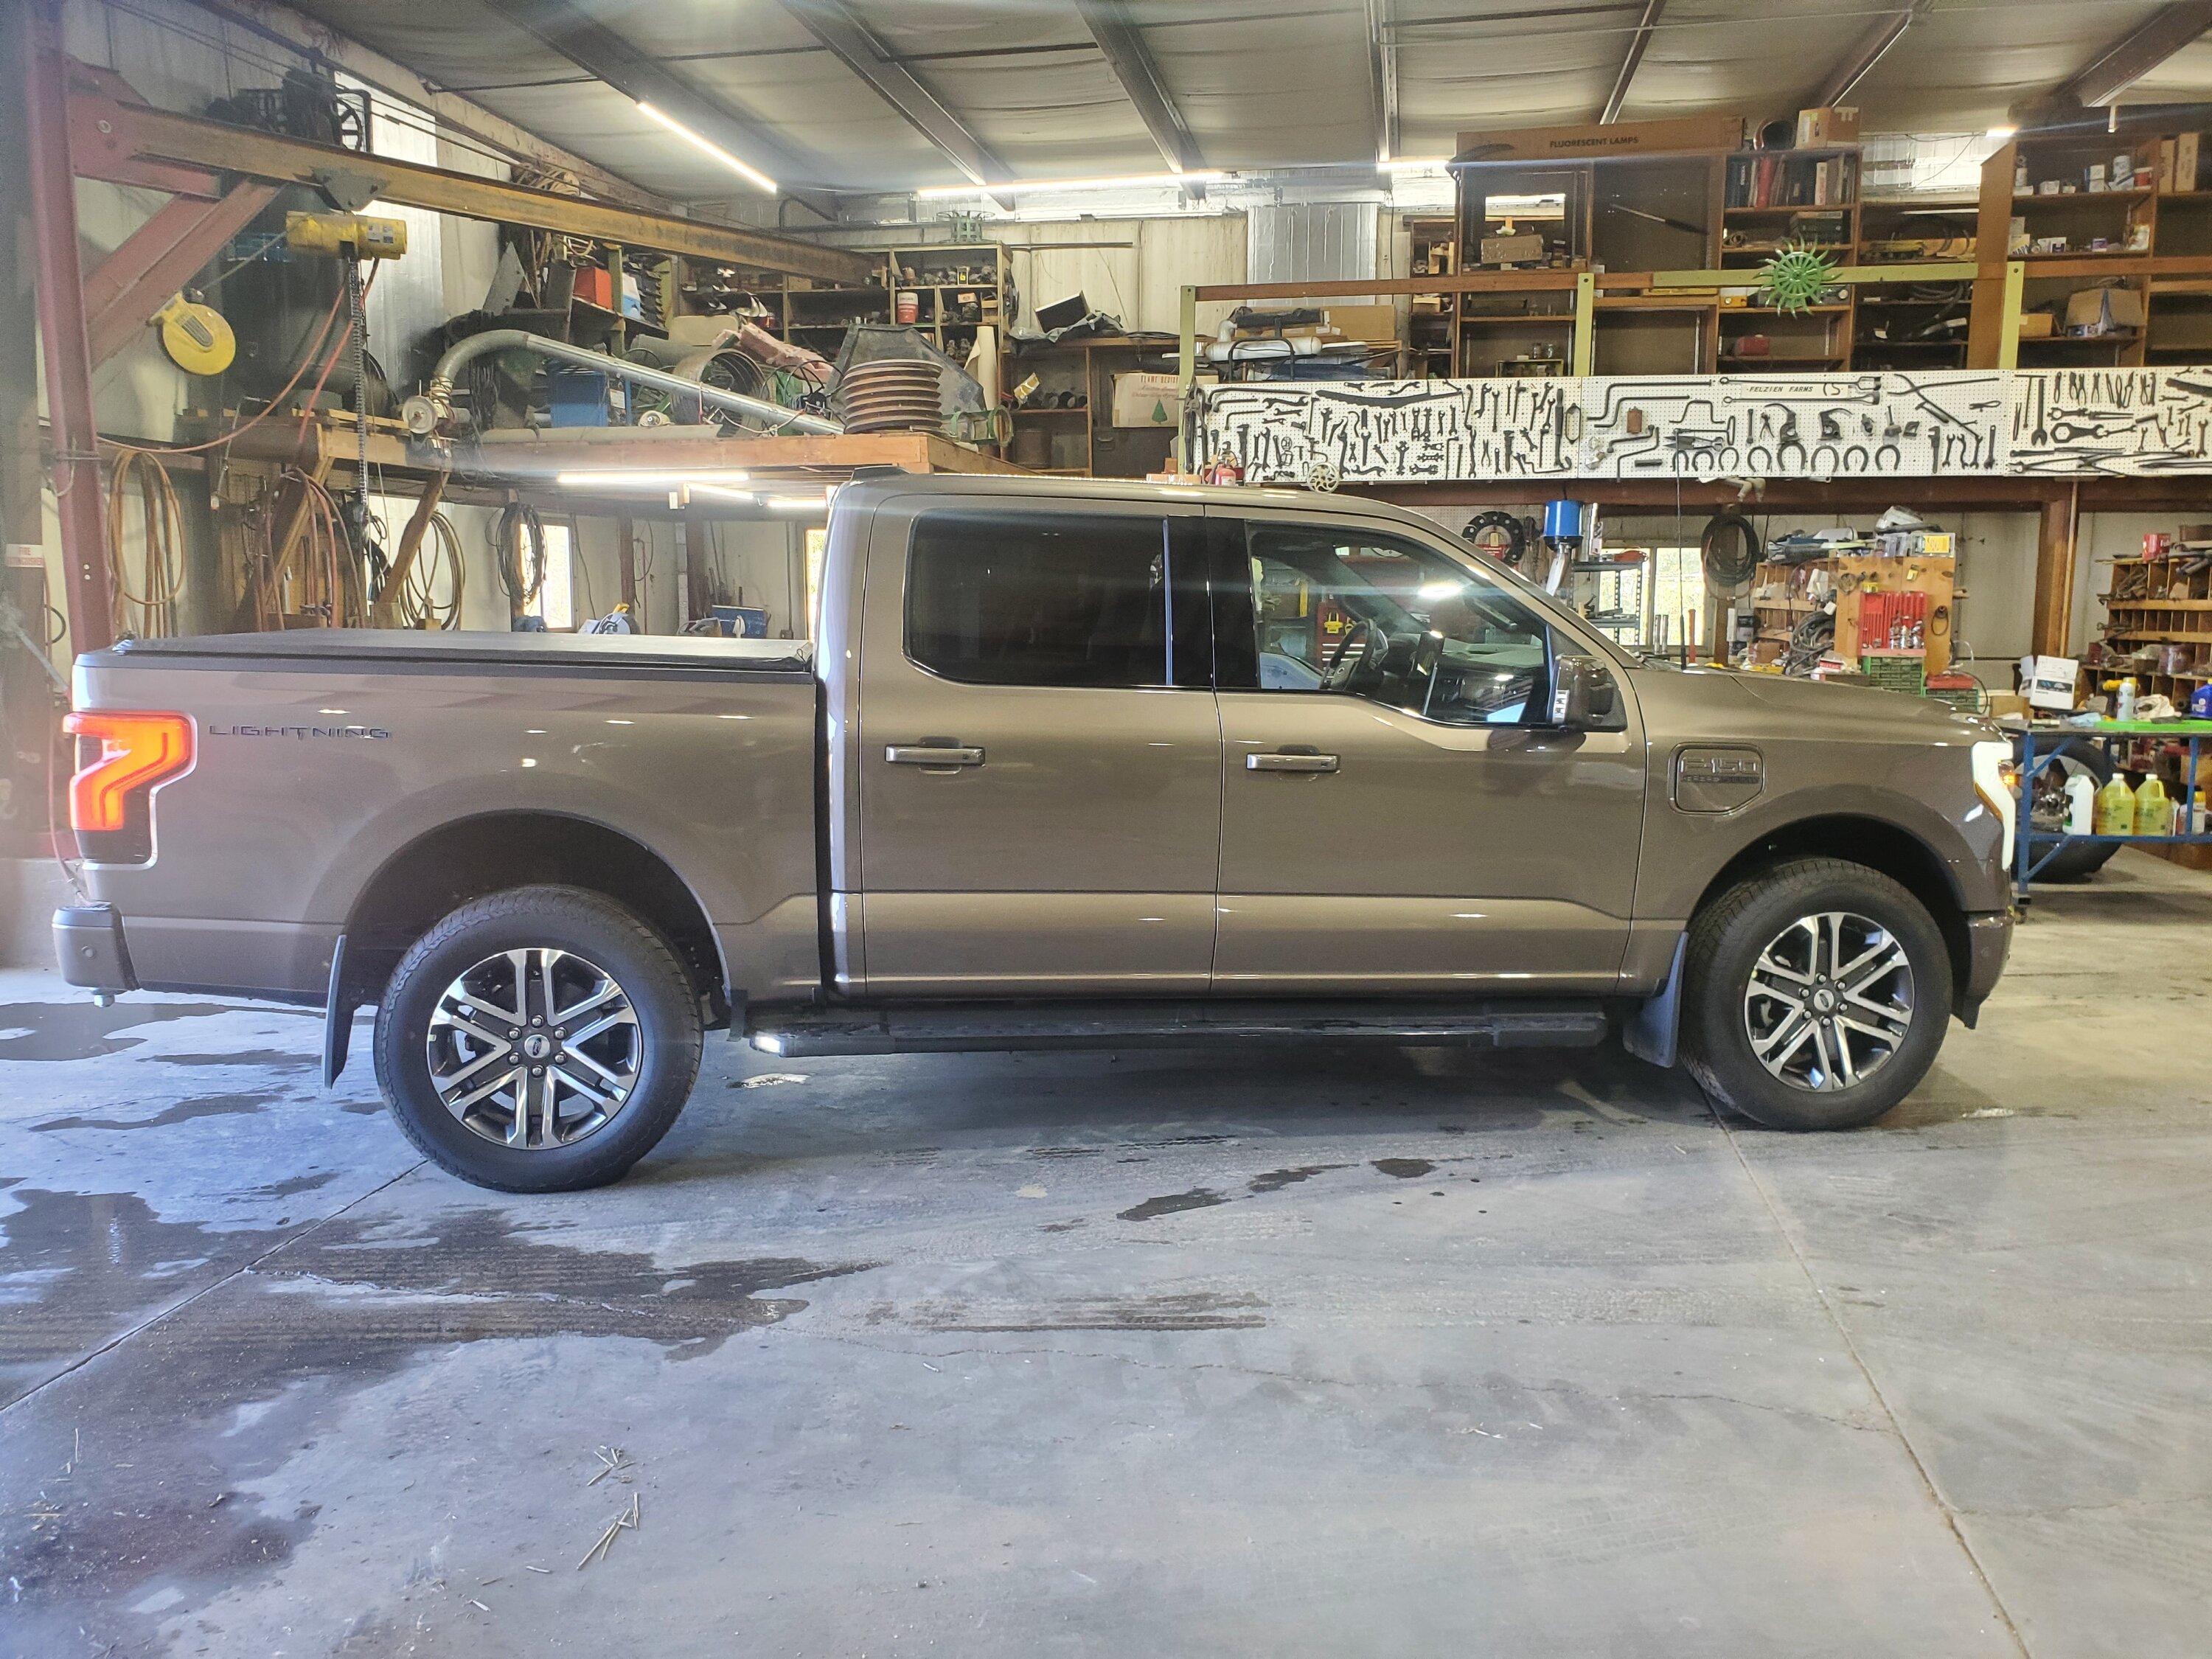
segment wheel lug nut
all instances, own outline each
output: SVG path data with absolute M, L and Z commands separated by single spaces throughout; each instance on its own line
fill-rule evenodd
M 544 1023 L 544 1017 L 532 1017 L 531 1023 L 532 1026 L 542 1026 Z

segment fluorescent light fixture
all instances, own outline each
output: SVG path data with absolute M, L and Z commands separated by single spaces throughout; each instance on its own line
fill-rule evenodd
M 681 488 L 692 485 L 741 484 L 750 482 L 750 473 L 741 469 L 708 469 L 688 471 L 668 471 L 635 469 L 566 471 L 556 473 L 554 483 L 562 487 L 654 489 Z
M 797 513 L 817 513 L 826 511 L 830 504 L 828 494 L 816 495 L 765 495 L 758 498 L 763 506 L 773 511 Z
M 2018 128 L 2013 125 L 2002 125 L 1990 127 L 1984 135 L 1989 139 L 2000 143 L 2009 141 L 2017 135 Z
M 638 100 L 635 106 L 642 114 L 744 178 L 769 195 L 778 194 L 779 187 L 775 180 L 647 102 Z
M 1378 170 L 1392 173 L 1409 172 L 1443 172 L 1449 167 L 1451 157 L 1435 157 L 1431 158 L 1400 158 L 1386 161 L 1378 164 Z
M 1121 188 L 1170 187 L 1218 181 L 1231 175 L 1218 170 L 1192 170 L 1148 174 L 1066 180 L 1026 180 L 990 184 L 924 187 L 915 192 L 921 199 L 948 199 L 985 195 L 996 196 L 1045 191 L 1098 190 Z

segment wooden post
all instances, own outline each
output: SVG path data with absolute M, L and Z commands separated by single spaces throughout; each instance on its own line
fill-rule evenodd
M 2032 650 L 2039 655 L 2068 656 L 2076 556 L 2079 485 L 2074 484 L 2045 500 L 2039 516 L 2039 537 L 2031 636 Z
M 1594 373 L 1594 309 L 1595 293 L 1595 274 L 1586 270 L 1577 274 L 1574 306 L 1571 355 L 1569 374 L 1578 378 Z

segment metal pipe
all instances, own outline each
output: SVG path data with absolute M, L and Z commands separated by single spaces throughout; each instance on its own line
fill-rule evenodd
M 845 430 L 839 422 L 787 409 L 764 400 L 699 383 L 679 375 L 519 330 L 504 329 L 474 335 L 456 343 L 438 360 L 427 393 L 407 398 L 401 413 L 410 434 L 427 438 L 449 427 L 453 416 L 452 396 L 457 375 L 471 362 L 486 355 L 518 350 L 583 367 L 621 379 L 811 434 L 836 435 Z

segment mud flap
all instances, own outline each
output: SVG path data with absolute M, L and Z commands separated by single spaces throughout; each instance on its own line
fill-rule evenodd
M 1662 1067 L 1674 1067 L 1679 1057 L 1679 1028 L 1687 929 L 1678 939 L 1667 978 L 1656 994 L 1642 1001 L 1621 1030 L 1623 1047 L 1632 1055 Z
M 354 1015 L 358 1005 L 353 1001 L 345 986 L 346 937 L 341 933 L 333 945 L 325 1018 L 322 1079 L 325 1089 L 333 1086 L 347 1062 Z

